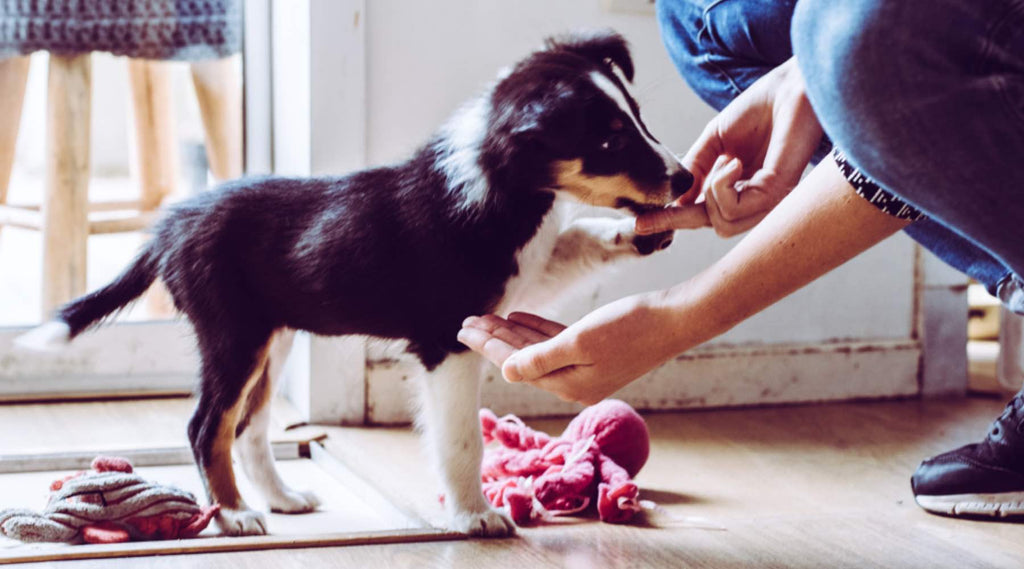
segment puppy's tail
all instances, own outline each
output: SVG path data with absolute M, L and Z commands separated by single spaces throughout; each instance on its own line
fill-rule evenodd
M 108 285 L 70 302 L 60 308 L 53 319 L 15 339 L 14 343 L 19 347 L 37 351 L 51 351 L 66 345 L 80 333 L 102 321 L 128 305 L 144 293 L 155 280 L 158 275 L 159 253 L 156 249 L 155 240 L 151 241 L 130 266 Z

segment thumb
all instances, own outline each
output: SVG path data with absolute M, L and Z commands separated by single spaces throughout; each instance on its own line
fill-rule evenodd
M 568 342 L 557 336 L 549 340 L 531 345 L 518 351 L 507 359 L 502 366 L 502 373 L 505 379 L 510 382 L 532 381 L 564 368 L 570 367 L 579 362 Z

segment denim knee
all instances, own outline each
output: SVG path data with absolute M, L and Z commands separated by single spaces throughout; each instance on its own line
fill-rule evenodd
M 789 58 L 792 53 L 789 30 L 795 0 L 658 0 L 657 15 L 663 41 L 670 56 L 679 71 L 690 86 L 703 100 L 719 111 L 760 77 Z
M 661 0 L 656 3 L 657 18 L 663 42 L 670 57 L 680 74 L 695 93 L 705 102 L 719 110 L 736 95 L 724 97 L 723 90 L 728 91 L 728 85 L 724 85 L 723 77 L 708 68 L 705 64 L 708 46 L 701 43 L 704 31 L 703 10 L 707 0 Z
M 1020 156 L 1024 156 L 1024 118 L 1020 101 L 1024 100 L 1024 79 L 1017 70 L 1024 68 L 1024 5 L 1020 0 L 988 0 L 980 3 L 957 0 L 846 0 L 842 2 L 800 0 L 791 26 L 794 49 L 806 81 L 808 97 L 825 131 L 851 162 L 875 181 L 978 246 L 1015 274 L 1024 275 L 1024 205 L 1015 192 L 1024 185 Z
M 893 126 L 888 121 L 889 110 L 901 106 L 899 97 L 911 94 L 894 91 L 891 87 L 904 72 L 893 53 L 900 51 L 898 39 L 911 31 L 904 29 L 905 23 L 894 17 L 886 3 L 875 0 L 846 0 L 842 3 L 823 0 L 800 0 L 795 11 L 791 30 L 793 47 L 807 86 L 808 96 L 827 134 L 839 147 L 844 149 L 856 166 L 876 175 L 867 165 L 884 161 L 879 141 L 886 138 L 884 132 Z

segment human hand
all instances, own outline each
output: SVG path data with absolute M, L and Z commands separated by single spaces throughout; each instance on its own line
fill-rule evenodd
M 692 203 L 698 192 L 693 192 L 666 208 L 637 217 L 636 233 L 645 234 L 680 228 L 689 228 L 703 215 L 720 236 L 727 237 L 746 231 L 758 223 L 796 185 L 820 142 L 823 132 L 806 96 L 804 81 L 795 59 L 791 59 L 754 83 L 709 123 L 681 162 L 694 174 L 693 187 L 701 187 L 702 202 Z
M 531 314 L 515 312 L 504 318 L 493 315 L 467 318 L 458 336 L 459 341 L 481 354 L 501 369 L 506 381 L 527 383 L 553 393 L 564 400 L 590 404 L 598 402 L 653 368 L 673 354 L 668 342 L 672 330 L 668 321 L 663 322 L 657 310 L 647 302 L 644 295 L 636 295 L 601 307 L 569 327 Z

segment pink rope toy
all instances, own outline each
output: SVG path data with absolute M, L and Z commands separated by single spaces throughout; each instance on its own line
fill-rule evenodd
M 533 519 L 554 515 L 570 515 L 587 509 L 595 501 L 601 521 L 612 523 L 628 522 L 641 509 L 638 499 L 639 488 L 632 479 L 646 462 L 649 454 L 649 433 L 641 416 L 627 404 L 618 400 L 605 400 L 584 410 L 572 420 L 559 438 L 528 428 L 518 417 L 510 415 L 500 418 L 488 409 L 481 409 L 480 416 L 484 441 L 501 443 L 485 450 L 482 468 L 483 492 L 493 506 L 506 509 L 516 523 L 522 525 Z

